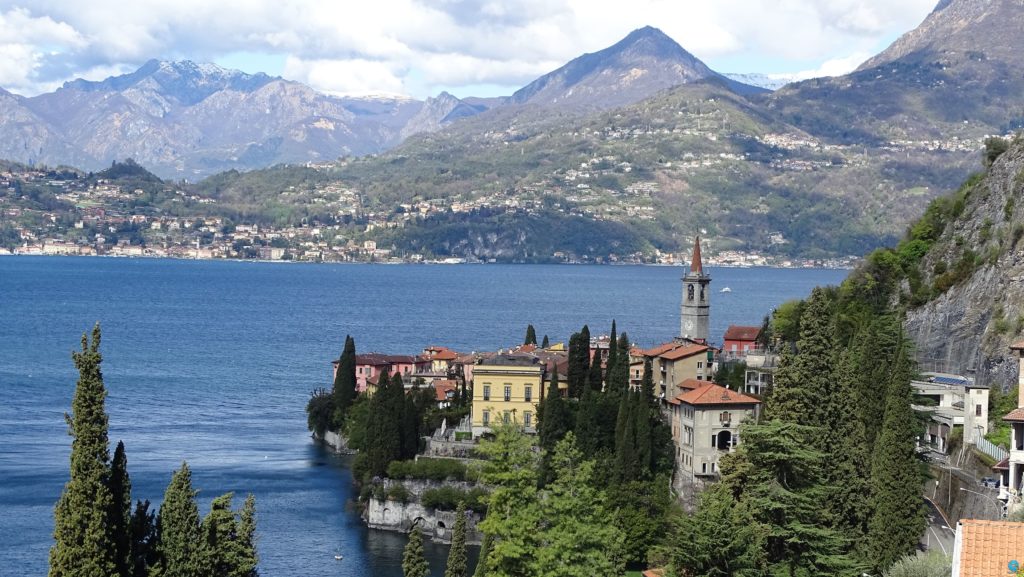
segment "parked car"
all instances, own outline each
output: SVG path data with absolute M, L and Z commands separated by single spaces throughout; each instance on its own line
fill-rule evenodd
M 981 479 L 981 485 L 988 488 L 999 488 L 999 480 L 995 478 L 989 477 L 985 477 Z

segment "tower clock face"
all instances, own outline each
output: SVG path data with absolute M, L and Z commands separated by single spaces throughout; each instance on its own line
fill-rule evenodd
M 694 328 L 693 325 L 693 321 L 688 319 L 686 320 L 685 320 L 683 324 L 684 330 L 686 334 L 691 334 Z

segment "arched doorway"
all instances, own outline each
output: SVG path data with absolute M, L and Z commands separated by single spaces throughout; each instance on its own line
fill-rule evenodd
M 732 446 L 732 433 L 729 431 L 722 431 L 717 434 L 716 441 L 716 448 L 721 451 L 729 451 Z

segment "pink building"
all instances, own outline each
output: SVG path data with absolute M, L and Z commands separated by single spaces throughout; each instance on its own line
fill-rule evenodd
M 389 375 L 400 374 L 404 377 L 417 373 L 428 372 L 431 367 L 431 360 L 417 356 L 401 355 L 389 355 L 378 353 L 369 353 L 356 356 L 356 372 L 357 392 L 366 392 L 367 381 L 371 379 L 376 382 L 378 376 L 384 373 Z M 340 359 L 332 361 L 332 383 L 335 379 Z

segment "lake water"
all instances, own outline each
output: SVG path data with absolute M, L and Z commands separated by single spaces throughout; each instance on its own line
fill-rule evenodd
M 321 265 L 93 258 L 0 257 L 0 541 L 0 576 L 44 577 L 52 538 L 52 509 L 68 476 L 70 442 L 62 416 L 69 408 L 77 373 L 69 357 L 83 333 L 100 320 L 111 442 L 125 441 L 135 497 L 159 501 L 173 470 L 188 460 L 204 514 L 210 498 L 230 490 L 257 497 L 260 570 L 267 577 L 370 576 L 399 577 L 404 535 L 367 530 L 347 502 L 354 496 L 346 458 L 334 456 L 312 443 L 305 427 L 304 407 L 311 389 L 329 386 L 330 360 L 338 357 L 346 334 L 354 335 L 359 352 L 415 353 L 434 343 L 465 351 L 492 350 L 521 343 L 528 322 L 556 343 L 588 323 L 593 334 L 607 332 L 612 319 L 640 345 L 653 345 L 677 334 L 681 267 L 461 265 Z M 757 324 L 778 303 L 807 295 L 813 286 L 839 283 L 845 270 L 712 269 L 712 341 L 720 341 L 727 324 Z M 427 544 L 434 575 L 441 576 L 447 547 Z

